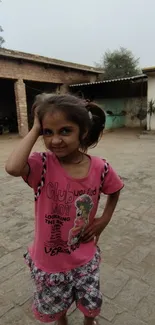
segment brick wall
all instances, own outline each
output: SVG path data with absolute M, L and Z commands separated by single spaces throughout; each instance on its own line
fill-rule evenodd
M 81 82 L 91 82 L 96 80 L 97 78 L 97 72 L 96 74 L 88 71 L 83 71 L 65 68 L 64 67 L 48 66 L 42 63 L 34 63 L 23 61 L 21 64 L 19 60 L 11 59 L 13 60 L 0 57 L 0 78 L 19 79 L 34 81 L 47 82 L 51 82 L 61 84 L 65 83 L 69 84 Z
M 27 134 L 28 132 L 28 126 L 27 109 L 26 96 L 25 89 L 25 85 L 22 79 L 19 79 L 19 80 L 15 82 L 14 89 L 15 89 L 16 107 L 17 112 L 18 130 L 20 135 L 23 136 Z
M 69 84 L 85 82 L 89 82 L 96 81 L 99 73 L 95 72 L 82 70 L 77 69 L 73 67 L 51 65 L 50 63 L 23 60 L 22 58 L 17 58 L 12 55 L 12 57 L 8 57 L 0 56 L 0 78 L 11 79 L 15 81 L 14 89 L 15 93 L 16 106 L 18 125 L 18 130 L 20 135 L 23 136 L 27 134 L 28 130 L 28 120 L 27 105 L 25 84 L 24 81 L 42 82 L 49 83 L 54 83 L 58 85 L 57 89 L 59 93 L 65 93 L 68 89 Z M 29 60 L 31 57 L 29 55 Z M 32 57 L 34 60 L 34 55 Z

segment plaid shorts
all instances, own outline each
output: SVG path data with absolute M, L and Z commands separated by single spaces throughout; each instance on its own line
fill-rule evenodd
M 35 266 L 28 252 L 24 256 L 26 263 L 30 267 L 32 279 L 34 280 L 35 288 L 33 306 L 33 311 L 36 318 L 40 321 L 46 323 L 58 320 L 62 315 L 66 314 L 67 310 L 71 307 L 72 303 L 75 302 L 79 310 L 86 316 L 91 317 L 95 317 L 100 313 L 100 309 L 102 304 L 102 295 L 100 291 L 99 276 L 100 253 L 98 249 L 92 260 L 85 265 L 72 270 L 67 272 L 63 272 L 52 274 L 44 272 L 36 267 Z

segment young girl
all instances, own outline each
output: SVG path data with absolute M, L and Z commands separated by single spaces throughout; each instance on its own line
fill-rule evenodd
M 84 325 L 97 325 L 95 318 L 99 315 L 102 303 L 102 295 L 100 291 L 99 274 L 100 253 L 97 243 L 100 235 L 111 219 L 118 200 L 120 191 L 123 186 L 122 182 L 110 165 L 100 158 L 86 154 L 87 149 L 97 144 L 102 134 L 105 123 L 105 113 L 95 104 L 86 102 L 71 95 L 42 94 L 37 97 L 33 107 L 35 114 L 33 127 L 10 156 L 6 165 L 6 171 L 12 176 L 21 176 L 34 191 L 35 195 L 35 235 L 33 244 L 29 248 L 24 257 L 31 270 L 35 285 L 33 311 L 37 319 L 45 323 L 57 320 L 59 325 L 67 325 L 66 313 L 74 301 L 84 316 Z M 36 152 L 29 155 L 36 141 L 42 133 L 47 152 L 41 153 Z M 107 195 L 107 202 L 101 218 L 95 218 L 101 192 Z

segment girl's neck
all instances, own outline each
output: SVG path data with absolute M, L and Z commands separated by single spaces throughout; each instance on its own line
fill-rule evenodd
M 59 161 L 63 164 L 79 164 L 83 161 L 84 157 L 84 153 L 83 153 L 78 150 L 71 153 L 71 154 L 61 158 L 58 158 Z

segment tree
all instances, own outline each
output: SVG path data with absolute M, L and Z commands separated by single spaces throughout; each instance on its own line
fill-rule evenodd
M 0 48 L 1 48 L 3 43 L 5 42 L 2 36 L 0 36 Z M 1 26 L 0 27 L 0 33 L 4 31 L 3 30 Z M 0 1 L 1 3 L 1 0 Z
M 118 50 L 114 50 L 113 52 L 109 51 L 105 52 L 105 53 L 102 58 L 100 63 L 95 65 L 99 68 L 101 68 L 104 70 L 104 74 L 102 75 L 102 79 L 114 79 L 133 76 L 141 73 L 141 71 L 139 67 L 139 59 L 136 59 L 131 51 L 126 49 L 122 47 Z
M 149 117 L 149 132 L 151 129 L 151 125 L 152 115 L 155 114 L 155 101 L 154 100 L 150 100 L 148 104 L 148 108 L 147 113 Z
M 4 44 L 4 40 L 2 36 L 0 36 L 0 47 L 1 49 L 3 42 Z M 3 32 L 3 30 L 1 26 L 0 27 L 0 32 Z

